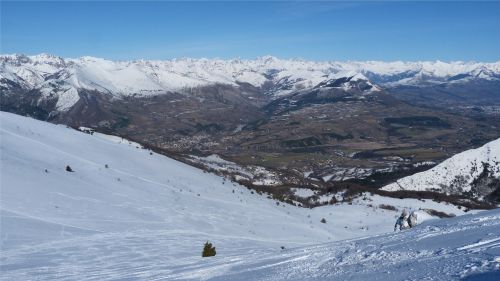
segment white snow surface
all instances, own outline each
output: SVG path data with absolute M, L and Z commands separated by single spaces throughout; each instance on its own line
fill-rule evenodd
M 193 279 L 208 280 L 363 280 L 371 281 L 402 280 L 466 280 L 485 281 L 500 280 L 500 209 L 478 214 L 443 220 L 426 222 L 412 229 L 393 234 L 379 235 L 367 238 L 348 240 L 280 251 L 275 249 L 254 253 L 250 255 L 237 255 L 226 257 L 216 257 L 199 264 L 194 268 L 186 268 L 165 276 L 177 280 L 189 280 Z
M 77 91 L 82 89 L 95 90 L 119 97 L 132 95 L 143 96 L 163 94 L 168 92 L 216 84 L 226 84 L 236 86 L 240 83 L 248 83 L 258 88 L 268 81 L 278 85 L 286 85 L 270 92 L 273 96 L 278 97 L 298 89 L 313 87 L 328 79 L 353 76 L 355 80 L 375 79 L 374 83 L 401 84 L 417 84 L 423 81 L 431 82 L 435 81 L 442 82 L 461 74 L 459 80 L 476 78 L 485 79 L 500 79 L 500 62 L 489 63 L 469 62 L 443 62 L 439 61 L 405 62 L 359 61 L 337 62 L 325 61 L 321 62 L 296 59 L 280 59 L 269 56 L 262 57 L 252 60 L 193 59 L 189 58 L 166 60 L 113 61 L 95 57 L 63 58 L 47 54 L 31 56 L 16 54 L 12 55 L 0 55 L 0 77 L 16 82 L 28 89 L 39 89 L 47 96 L 54 95 L 60 98 L 56 108 L 62 111 L 67 110 L 78 101 Z
M 457 193 L 466 192 L 471 190 L 471 184 L 483 171 L 485 164 L 488 165 L 490 170 L 496 178 L 500 178 L 500 138 L 488 143 L 483 146 L 476 149 L 471 149 L 455 155 L 429 170 L 412 175 L 398 180 L 394 183 L 387 185 L 381 189 L 389 191 L 404 190 L 413 190 L 422 191 L 426 190 L 443 191 L 451 193 Z M 451 185 L 455 190 L 449 190 Z
M 309 209 L 283 204 L 251 192 L 244 187 L 161 155 L 139 148 L 135 144 L 100 134 L 91 135 L 68 128 L 0 111 L 0 280 L 206 280 L 212 278 L 274 280 L 295 276 L 300 279 L 300 272 L 288 267 L 289 272 L 278 276 L 274 270 L 297 261 L 304 261 L 303 273 L 312 268 L 307 259 L 317 265 L 338 265 L 341 258 L 376 261 L 368 258 L 377 249 L 367 244 L 360 244 L 367 257 L 351 248 L 352 242 L 293 249 L 319 243 L 391 232 L 396 218 L 404 207 L 408 209 L 430 208 L 458 215 L 465 214 L 456 207 L 431 201 L 405 200 L 367 195 L 367 200 L 357 199 L 351 205 L 341 204 Z M 200 255 L 203 243 L 209 239 L 217 248 L 216 258 L 201 259 Z M 496 232 L 487 225 L 498 221 L 498 213 L 492 213 L 493 219 L 483 216 L 481 223 L 486 225 L 483 235 Z M 478 232 L 471 232 L 466 241 L 456 246 L 465 247 L 482 239 Z M 381 204 L 391 204 L 399 210 L 393 211 L 377 208 Z M 466 251 L 485 249 L 488 242 L 462 250 Z M 396 236 L 388 236 L 388 244 L 402 240 Z M 340 254 L 339 249 L 352 249 L 346 254 Z M 416 256 L 425 256 L 433 253 L 424 251 Z M 314 254 L 312 249 L 329 249 Z M 415 256 L 405 250 L 406 259 Z M 324 264 L 315 258 L 324 255 Z M 67 164 L 74 172 L 64 171 Z M 312 252 L 303 257 L 299 255 L 305 251 Z M 328 274 L 338 273 L 336 266 Z M 374 258 L 388 258 L 382 253 Z M 281 251 L 281 245 L 291 250 Z M 441 231 L 430 231 L 438 236 Z M 324 217 L 328 223 L 319 222 Z

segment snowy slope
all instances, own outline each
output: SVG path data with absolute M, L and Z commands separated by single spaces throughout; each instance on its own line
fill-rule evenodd
M 368 238 L 351 240 L 281 251 L 271 250 L 250 255 L 237 255 L 226 258 L 216 257 L 208 261 L 199 262 L 196 266 L 175 268 L 168 267 L 173 271 L 166 272 L 162 277 L 178 280 L 328 280 L 471 280 L 491 281 L 500 279 L 500 209 L 474 215 L 425 223 L 413 229 L 389 235 L 381 235 Z
M 161 61 L 113 61 L 91 57 L 85 57 L 74 59 L 66 59 L 51 55 L 43 54 L 35 56 L 15 55 L 0 55 L 0 86 L 7 88 L 14 82 L 26 89 L 39 89 L 46 98 L 55 96 L 59 97 L 57 109 L 61 111 L 67 110 L 78 101 L 78 89 L 95 90 L 113 95 L 117 97 L 135 95 L 143 96 L 160 94 L 170 91 L 179 91 L 183 89 L 218 84 L 226 84 L 236 86 L 240 83 L 248 83 L 258 88 L 268 82 L 274 85 L 268 93 L 276 97 L 301 89 L 313 87 L 334 77 L 362 77 L 378 84 L 412 84 L 439 82 L 453 82 L 470 79 L 500 79 L 500 62 L 492 63 L 460 62 L 382 62 L 378 61 L 358 62 L 319 62 L 300 60 L 283 60 L 268 56 L 252 60 L 188 59 L 177 59 Z
M 486 167 L 490 175 L 495 178 L 500 178 L 500 139 L 490 142 L 479 148 L 465 151 L 454 156 L 444 161 L 430 170 L 418 173 L 401 179 L 396 182 L 381 188 L 389 191 L 402 190 L 416 190 L 443 191 L 449 193 L 459 193 L 471 191 L 474 182 L 482 175 L 483 175 Z
M 0 260 L 1 280 L 28 280 L 81 279 L 100 280 L 130 277 L 140 278 L 161 277 L 173 270 L 166 267 L 189 266 L 200 262 L 199 253 L 205 240 L 213 241 L 221 257 L 244 253 L 251 254 L 284 246 L 288 248 L 335 240 L 364 236 L 392 231 L 394 221 L 403 208 L 415 209 L 430 208 L 459 215 L 464 213 L 455 207 L 430 201 L 404 200 L 374 196 L 366 200 L 357 200 L 350 205 L 337 205 L 308 209 L 278 203 L 222 178 L 141 148 L 135 144 L 99 134 L 90 135 L 67 128 L 0 111 L 0 175 L 0 237 L 2 254 Z M 395 205 L 396 212 L 377 207 L 381 204 Z M 64 171 L 68 164 L 75 172 Z M 321 218 L 326 218 L 327 223 L 320 223 Z
M 1 116 L 2 150 L 1 207 L 2 211 L 22 217 L 50 223 L 50 229 L 54 224 L 85 232 L 99 233 L 111 231 L 128 231 L 146 229 L 190 230 L 220 235 L 228 233 L 237 236 L 276 241 L 293 241 L 297 243 L 326 240 L 332 236 L 326 229 L 310 230 L 309 225 L 304 223 L 307 218 L 303 210 L 277 206 L 274 202 L 214 175 L 204 173 L 200 170 L 146 150 L 137 148 L 97 134 L 93 136 L 66 128 L 2 112 Z M 10 233 L 10 226 L 3 229 L 2 244 L 7 247 L 15 246 L 18 240 L 15 235 L 38 235 L 34 233 Z M 289 221 L 286 227 L 275 225 L 280 221 Z M 76 172 L 70 173 L 63 169 L 68 165 Z

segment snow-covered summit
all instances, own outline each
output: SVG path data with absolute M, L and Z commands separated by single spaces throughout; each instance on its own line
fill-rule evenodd
M 88 56 L 74 59 L 45 54 L 30 56 L 16 54 L 14 55 L 0 55 L 0 87 L 8 89 L 8 85 L 15 83 L 26 89 L 40 89 L 46 96 L 50 94 L 60 97 L 69 92 L 73 97 L 60 99 L 67 101 L 56 106 L 60 110 L 68 109 L 77 98 L 74 94 L 81 89 L 96 90 L 119 97 L 133 95 L 145 96 L 216 84 L 224 84 L 237 86 L 241 83 L 247 83 L 259 89 L 270 84 L 274 87 L 265 87 L 271 96 L 281 96 L 299 89 L 314 87 L 333 77 L 348 76 L 361 77 L 374 84 L 382 85 L 431 83 L 442 82 L 454 82 L 466 79 L 500 79 L 500 62 L 490 63 L 464 62 L 412 62 L 350 61 L 346 62 L 312 61 L 297 59 L 281 59 L 270 56 L 260 57 L 254 60 L 235 59 L 231 60 L 213 59 L 196 59 L 188 58 L 165 60 L 148 60 L 114 61 Z
M 479 198 L 486 195 L 485 193 L 490 192 L 495 188 L 500 187 L 500 138 L 478 148 L 465 151 L 454 156 L 444 161 L 435 167 L 427 171 L 421 172 L 401 179 L 396 182 L 383 187 L 384 190 L 392 191 L 401 190 L 433 191 L 445 192 L 449 194 L 460 194 L 464 192 L 471 192 Z
M 340 88 L 347 91 L 354 88 L 359 90 L 362 92 L 367 91 L 368 93 L 372 91 L 380 91 L 380 88 L 375 85 L 371 83 L 367 77 L 361 73 L 353 71 L 349 71 L 345 72 L 332 73 L 328 75 L 326 79 L 318 84 L 316 87 L 319 88 Z

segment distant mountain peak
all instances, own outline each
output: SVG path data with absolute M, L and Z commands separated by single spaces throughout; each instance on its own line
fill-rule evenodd
M 22 54 L 0 55 L 0 78 L 7 79 L 0 82 L 0 86 L 9 87 L 16 84 L 20 87 L 39 90 L 61 98 L 68 92 L 66 88 L 54 88 L 54 85 L 67 85 L 77 91 L 83 89 L 100 91 L 104 89 L 109 93 L 118 97 L 133 95 L 155 95 L 167 92 L 219 84 L 224 84 L 238 87 L 240 83 L 247 83 L 257 88 L 272 85 L 271 90 L 265 91 L 273 97 L 279 97 L 295 91 L 314 87 L 320 85 L 328 85 L 328 80 L 350 77 L 349 80 L 363 80 L 374 89 L 380 89 L 387 85 L 418 85 L 422 83 L 453 83 L 473 79 L 500 80 L 500 62 L 492 63 L 428 61 L 418 62 L 405 62 L 401 61 L 387 62 L 375 61 L 323 62 L 298 59 L 281 59 L 268 55 L 252 60 L 235 59 L 231 60 L 182 58 L 183 59 L 116 61 L 88 56 L 72 59 L 68 59 L 45 53 L 28 57 Z M 75 101 L 74 97 L 66 100 Z M 66 104 L 63 108 L 71 108 Z M 65 73 L 70 75 L 60 75 Z

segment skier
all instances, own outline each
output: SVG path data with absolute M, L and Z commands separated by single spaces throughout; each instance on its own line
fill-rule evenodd
M 416 226 L 417 224 L 417 213 L 414 211 L 413 210 L 407 220 L 407 222 L 410 228 L 412 228 Z
M 409 219 L 407 210 L 405 209 L 404 209 L 399 218 L 398 218 L 394 227 L 394 231 L 407 229 L 411 227 L 409 225 L 408 223 L 408 219 Z

